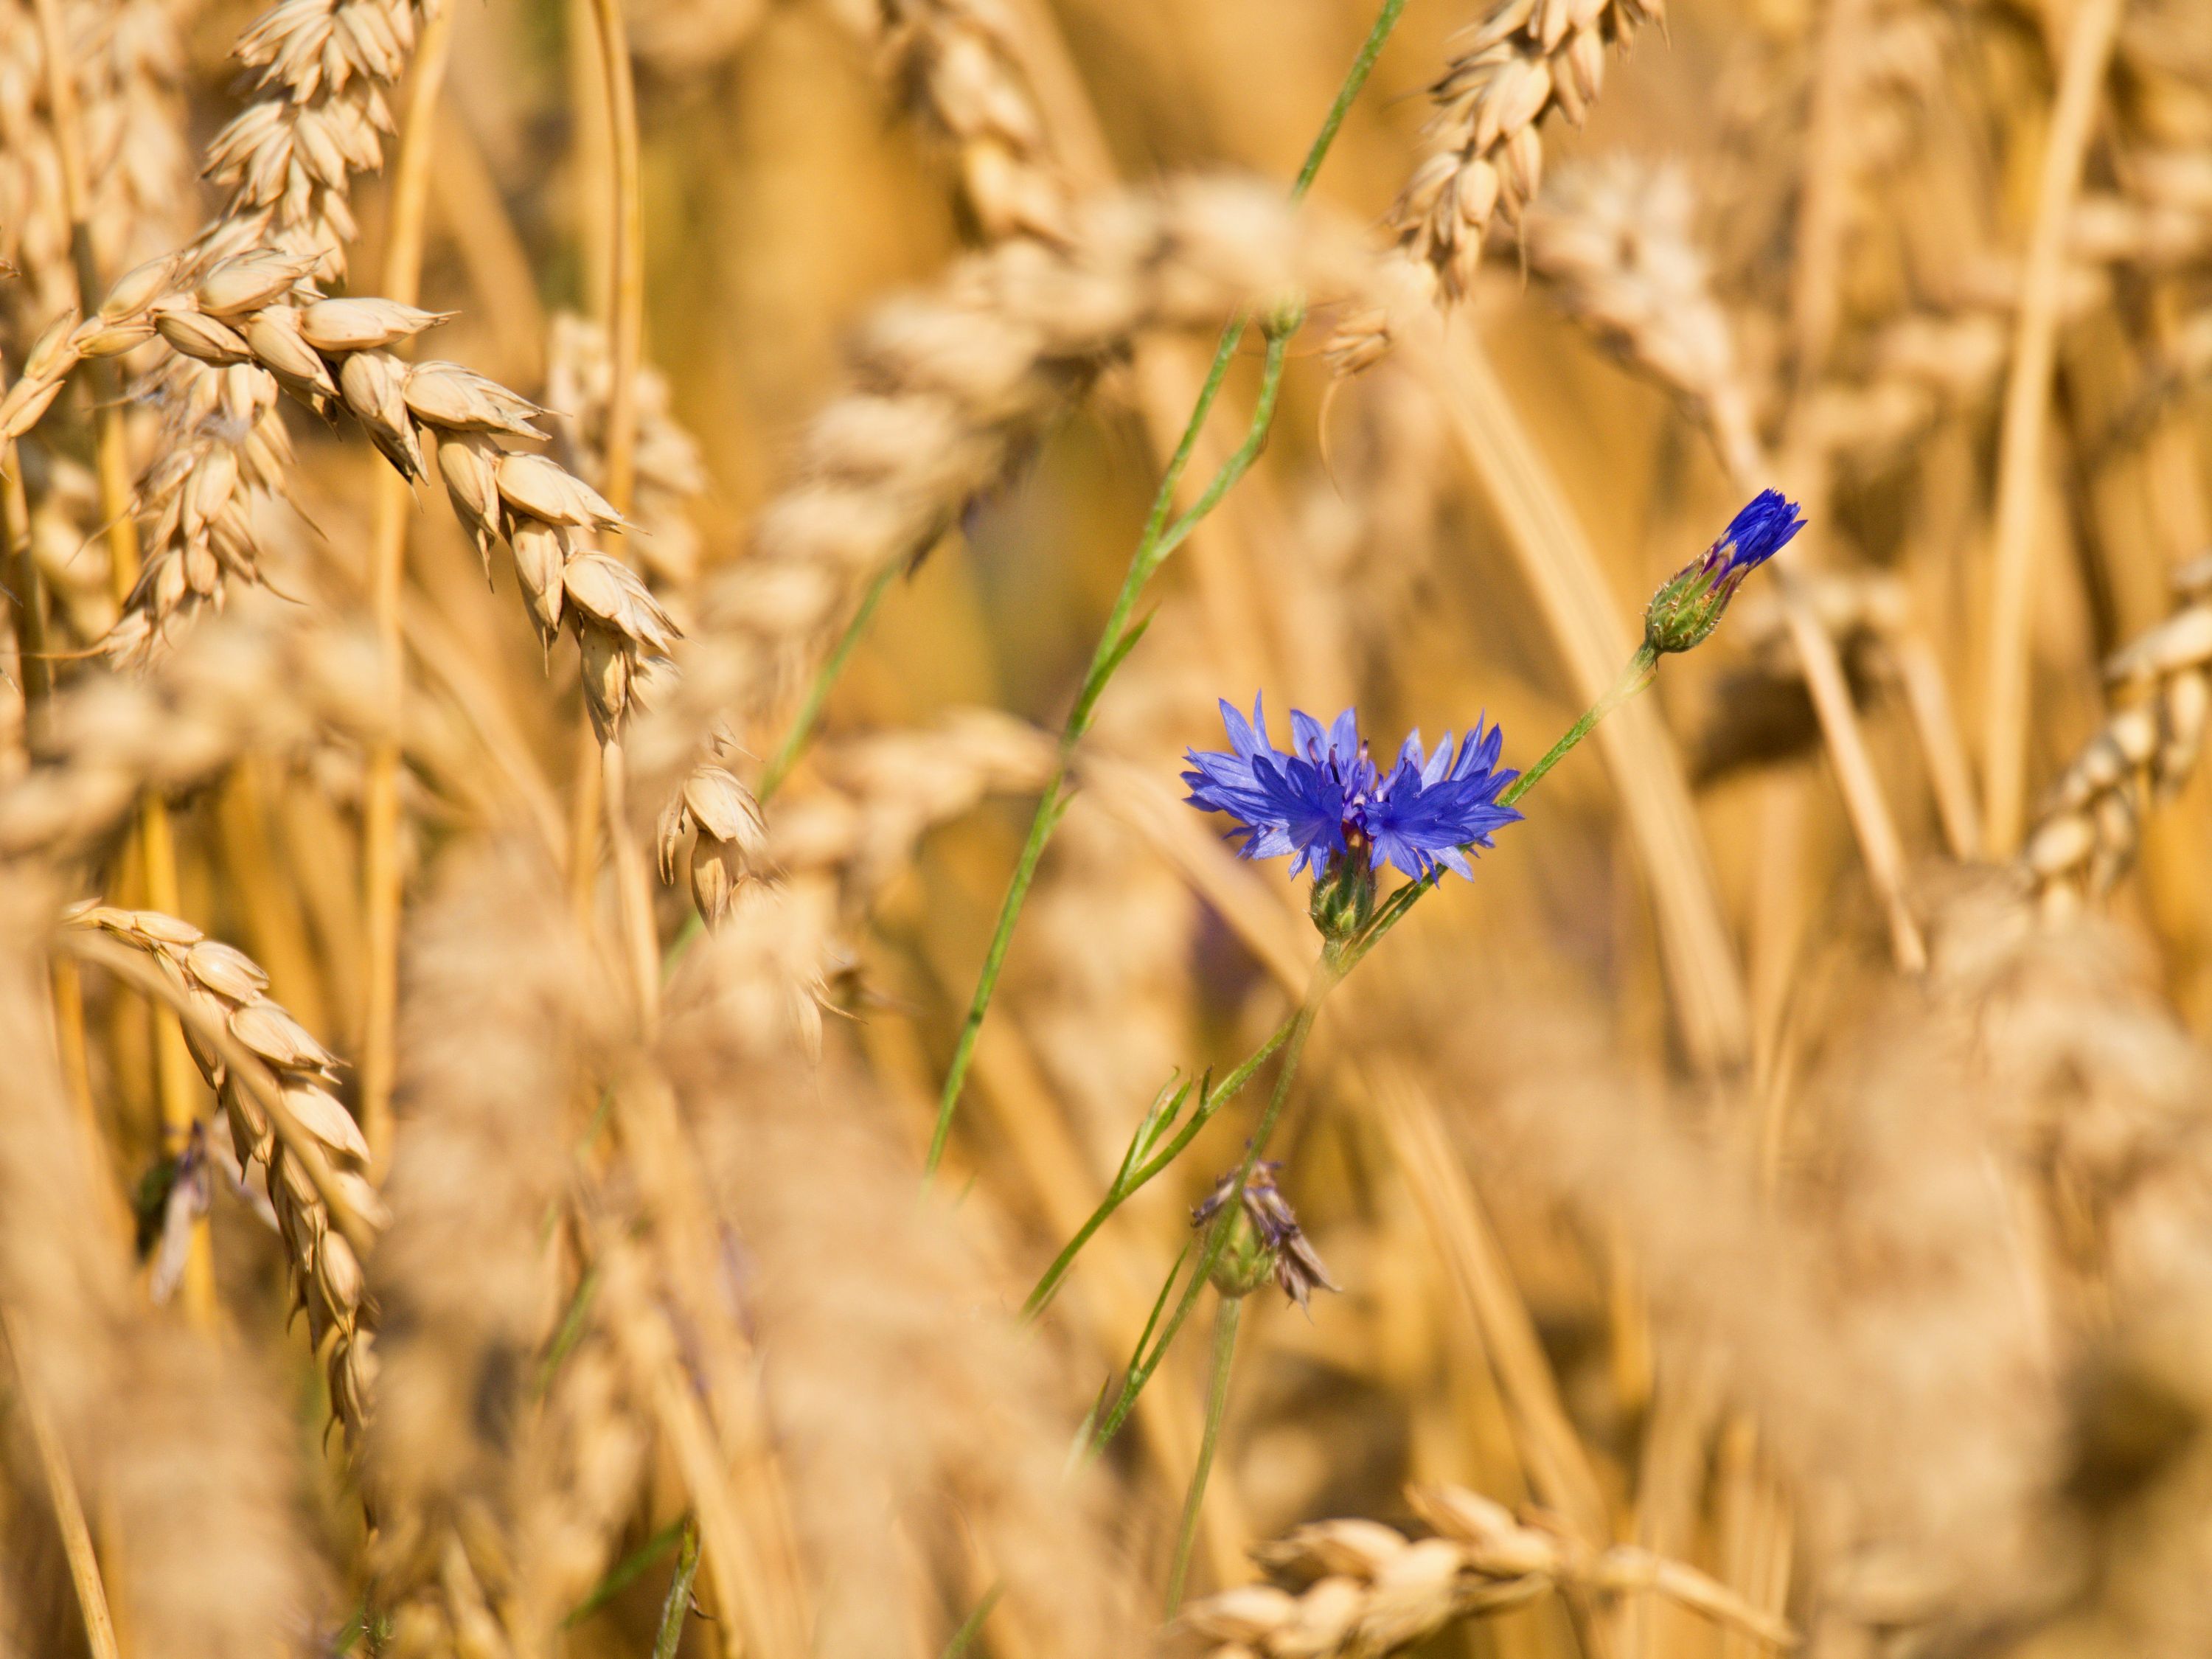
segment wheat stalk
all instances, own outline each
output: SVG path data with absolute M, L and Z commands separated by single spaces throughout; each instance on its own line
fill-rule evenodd
M 2044 425 L 2057 349 L 2063 237 L 2103 95 L 2104 82 L 2123 10 L 2120 0 L 2087 0 L 2069 21 L 2014 327 L 2001 431 L 1992 560 L 1995 579 L 1983 714 L 1985 850 L 1999 859 L 2017 853 L 2021 833 L 2031 689 L 2029 626 L 2035 575 L 2035 535 Z

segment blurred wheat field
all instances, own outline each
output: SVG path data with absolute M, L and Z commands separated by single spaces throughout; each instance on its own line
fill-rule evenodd
M 2212 4 L 2206 0 L 10 0 L 0 67 L 0 1656 L 1176 1656 L 1178 1659 L 2196 1655 L 2212 1644 Z M 1261 765 L 1222 711 L 1357 711 L 1360 752 L 1313 734 Z M 1316 835 L 1310 878 L 1224 836 L 1237 820 Z M 1388 770 L 1411 732 L 1468 734 L 1450 769 Z M 1605 717 L 1540 783 L 1540 757 L 1590 708 Z

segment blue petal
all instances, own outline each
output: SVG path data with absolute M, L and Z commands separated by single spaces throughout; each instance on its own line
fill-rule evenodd
M 1448 729 L 1433 757 L 1422 769 L 1420 781 L 1423 787 L 1432 786 L 1449 775 L 1453 757 L 1453 734 Z M 1417 749 L 1414 757 L 1418 765 L 1419 758 Z
M 1329 758 L 1335 763 L 1340 775 L 1348 776 L 1359 760 L 1361 747 L 1355 711 L 1347 706 L 1333 723 L 1328 737 Z
M 1804 525 L 1800 507 L 1775 489 L 1764 489 L 1735 516 L 1716 546 L 1729 549 L 1725 569 L 1730 573 L 1747 572 L 1769 559 L 1796 536 Z
M 1238 758 L 1249 763 L 1255 752 L 1267 746 L 1262 714 L 1259 699 L 1255 696 L 1253 721 L 1249 723 L 1240 711 L 1225 699 L 1219 701 L 1219 709 L 1233 750 Z
M 1415 728 L 1407 736 L 1401 745 L 1395 766 L 1401 769 L 1409 763 L 1418 772 L 1424 767 L 1424 750 L 1419 729 Z

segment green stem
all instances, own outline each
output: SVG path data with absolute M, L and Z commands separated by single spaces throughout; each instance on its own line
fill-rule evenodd
M 1166 1593 L 1165 1613 L 1171 1617 L 1181 1605 L 1204 1495 L 1225 1415 L 1232 1364 L 1243 1297 L 1224 1296 L 1217 1310 L 1206 1413 L 1196 1463 L 1185 1500 Z
M 689 1516 L 682 1516 L 669 1523 L 609 1571 L 586 1597 L 574 1607 L 562 1620 L 562 1629 L 573 1628 L 599 1610 L 680 1542 L 690 1523 Z
M 1137 598 L 1161 563 L 1249 467 L 1265 441 L 1279 394 L 1288 334 L 1270 330 L 1261 392 L 1243 445 L 1218 471 L 1190 510 L 1170 526 L 1166 516 L 1205 415 L 1218 392 L 1241 325 L 1224 339 L 1191 425 L 1171 460 L 1079 693 L 1062 729 L 1054 771 L 1039 802 L 1002 904 L 942 1091 L 924 1172 L 933 1175 L 942 1157 L 965 1079 L 1018 919 L 1047 844 L 1074 797 L 1070 775 L 1074 750 L 1089 728 L 1104 690 L 1145 626 L 1129 623 Z
M 590 1309 L 599 1285 L 599 1271 L 595 1265 L 583 1273 L 566 1310 L 558 1329 L 538 1370 L 532 1389 L 533 1399 L 543 1399 L 560 1367 L 586 1333 Z
M 1210 1227 L 1189 1283 L 1149 1352 L 1140 1344 L 1115 1405 L 1094 1432 L 1091 1451 L 1096 1456 L 1120 1429 L 1194 1307 L 1231 1237 L 1238 1206 L 1225 1205 Z M 1281 1115 L 1321 1005 L 1343 975 L 1331 953 L 1324 952 L 1308 995 L 1290 1024 L 1285 1039 L 1284 1061 L 1269 1098 L 1228 1189 L 1239 1194 L 1261 1157 Z
M 685 1522 L 677 1568 L 664 1604 L 653 1650 L 653 1659 L 675 1659 L 689 1612 L 692 1588 L 700 1565 L 699 1536 L 696 1522 Z
M 1309 150 L 1290 193 L 1293 201 L 1302 200 L 1310 190 L 1349 111 L 1373 68 L 1405 5 L 1407 0 L 1385 0 Z
M 1626 671 L 1613 686 L 1577 721 L 1540 760 L 1499 794 L 1499 805 L 1510 806 L 1530 790 L 1611 711 L 1650 684 L 1656 675 L 1658 654 L 1648 643 L 1638 647 Z
M 842 672 L 893 580 L 908 562 L 904 556 L 889 561 L 875 576 L 833 649 L 818 669 L 776 750 L 764 768 L 754 791 L 757 800 L 763 805 L 775 793 L 811 738 L 816 723 L 835 684 Z
M 1164 472 L 1136 548 L 1062 733 L 1059 764 L 1041 800 L 1002 906 L 978 983 L 957 1039 L 941 1095 L 925 1170 L 933 1176 L 941 1159 L 975 1048 L 1014 928 L 1047 842 L 1067 805 L 1069 762 L 1109 682 L 1143 629 L 1130 623 L 1140 592 L 1162 562 L 1250 468 L 1272 423 L 1288 340 L 1303 315 L 1295 310 L 1271 322 L 1261 389 L 1245 439 L 1186 514 L 1169 527 L 1174 496 L 1246 330 L 1248 319 L 1237 318 L 1223 332 L 1194 410 Z M 1407 1 L 1385 0 L 1309 149 L 1290 193 L 1293 202 L 1306 195 Z
M 1237 1095 L 1288 1037 L 1291 1022 L 1286 1019 L 1217 1087 L 1204 1094 L 1198 1109 L 1162 1152 L 1132 1170 L 1125 1170 L 1103 1200 L 1044 1273 L 1024 1304 L 1024 1318 L 1033 1319 L 1048 1305 L 1085 1245 L 1103 1223 L 1127 1200 L 1170 1165 L 1201 1129 Z
M 975 1607 L 951 1638 L 943 1651 L 942 1659 L 960 1659 L 974 1643 L 986 1620 L 1003 1595 L 1005 1587 L 1003 1581 L 994 1583 Z
M 925 1177 L 933 1175 L 940 1164 L 955 1113 L 986 1013 L 1009 949 L 1016 921 L 1054 826 L 1072 800 L 1064 757 L 1057 767 L 1034 816 L 1001 908 L 970 1005 L 964 1018 L 941 1094 L 925 1165 Z

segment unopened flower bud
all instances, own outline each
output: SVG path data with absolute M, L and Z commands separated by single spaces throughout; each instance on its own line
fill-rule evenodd
M 1738 513 L 1712 548 L 1659 588 L 1646 610 L 1645 648 L 1659 654 L 1687 651 L 1703 641 L 1717 625 L 1730 599 L 1749 574 L 1789 543 L 1803 526 L 1799 507 L 1774 489 L 1764 490 Z

